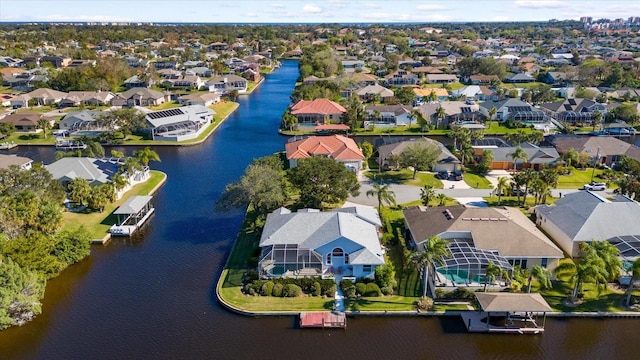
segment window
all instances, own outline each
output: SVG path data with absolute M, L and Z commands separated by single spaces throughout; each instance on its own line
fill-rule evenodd
M 327 256 L 327 264 L 331 264 L 331 258 L 332 254 L 330 253 L 328 253 Z
M 369 271 L 370 273 L 372 269 L 372 265 L 363 265 L 363 272 L 368 273 Z
M 548 262 L 548 258 L 542 258 L 541 261 L 541 266 L 545 268 L 547 268 Z

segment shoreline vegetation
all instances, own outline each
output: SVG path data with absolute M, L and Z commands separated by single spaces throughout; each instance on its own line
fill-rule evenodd
M 256 213 L 251 209 L 247 209 L 244 221 L 216 284 L 216 295 L 220 304 L 230 311 L 247 316 L 269 316 L 296 315 L 302 311 L 332 311 L 334 298 L 325 296 L 274 297 L 244 294 L 242 290 L 247 276 L 254 269 L 249 266 L 250 259 L 258 245 L 262 224 L 256 223 Z M 539 292 L 555 311 L 546 315 L 558 317 L 640 317 L 640 312 L 623 309 L 624 292 L 609 287 L 600 294 L 600 298 L 591 298 L 598 290 L 585 283 L 585 298 L 583 302 L 574 306 L 564 304 L 570 285 L 564 274 L 558 274 L 559 279 L 554 281 L 551 289 L 540 289 L 536 279 L 532 290 Z M 395 294 L 381 297 L 361 297 L 353 300 L 345 299 L 347 316 L 447 316 L 458 315 L 464 311 L 475 311 L 472 301 L 455 301 L 434 299 L 435 303 L 431 311 L 416 310 L 415 302 L 420 300 L 420 296 L 403 296 Z M 406 291 L 407 287 L 419 286 L 414 274 L 405 274 L 408 276 L 398 279 L 399 287 L 404 289 L 406 293 L 418 293 L 414 291 Z M 389 257 L 393 263 L 393 249 L 391 249 Z M 394 214 L 389 215 L 395 219 Z M 412 286 L 407 283 L 412 282 Z

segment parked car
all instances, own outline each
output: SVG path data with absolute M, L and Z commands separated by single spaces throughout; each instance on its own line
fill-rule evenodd
M 438 179 L 444 180 L 448 179 L 449 175 L 447 171 L 440 171 L 434 176 Z
M 452 172 L 451 173 L 451 178 L 452 176 L 454 180 L 457 181 L 463 180 L 463 175 L 461 171 L 457 170 Z
M 511 192 L 512 196 L 524 196 L 526 193 L 525 189 L 520 188 L 512 187 Z
M 596 191 L 602 191 L 606 190 L 606 184 L 604 183 L 597 182 L 593 182 L 589 184 L 585 184 L 584 187 L 585 190 Z

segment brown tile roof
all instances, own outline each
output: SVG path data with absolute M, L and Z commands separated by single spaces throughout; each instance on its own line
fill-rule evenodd
M 0 118 L 0 122 L 5 123 L 11 123 L 17 126 L 37 126 L 38 121 L 42 116 L 41 114 L 32 112 L 20 112 L 20 113 L 8 115 L 1 119 Z
M 640 160 L 639 153 L 638 148 L 635 146 L 619 139 L 612 137 L 595 136 L 591 137 L 565 136 L 557 136 L 551 141 L 559 153 L 564 153 L 572 148 L 578 152 L 586 152 L 595 157 L 599 148 L 600 156 L 627 155 L 637 160 Z
M 340 135 L 335 135 L 331 136 L 313 136 L 305 139 L 292 142 L 286 144 L 286 149 L 287 159 L 297 159 L 308 158 L 314 156 L 330 156 L 336 160 L 363 160 L 364 156 L 353 139 Z
M 309 101 L 305 100 L 301 100 L 295 104 L 291 108 L 291 115 L 304 114 L 320 114 L 324 115 L 335 114 L 342 114 L 346 112 L 346 109 L 339 104 L 330 100 L 326 99 L 317 99 Z
M 26 70 L 19 68 L 1 68 L 0 71 L 0 75 L 5 75 L 10 74 L 8 75 L 18 74 L 26 72 Z

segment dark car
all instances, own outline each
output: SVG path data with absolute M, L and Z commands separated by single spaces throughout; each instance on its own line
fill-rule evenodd
M 447 171 L 440 171 L 434 176 L 438 179 L 444 180 L 448 179 L 449 175 Z
M 451 173 L 451 178 L 452 176 L 454 180 L 457 181 L 463 180 L 463 173 L 461 171 L 457 170 Z

